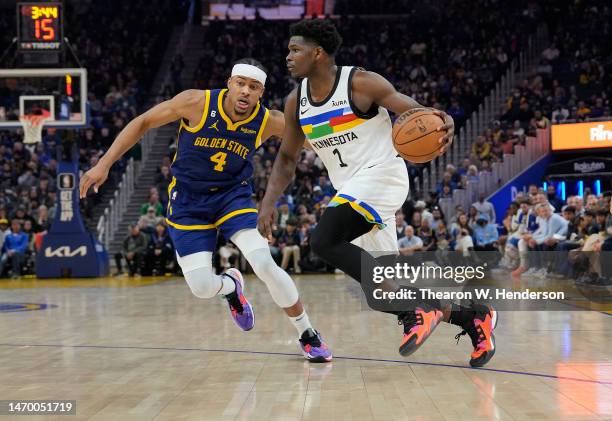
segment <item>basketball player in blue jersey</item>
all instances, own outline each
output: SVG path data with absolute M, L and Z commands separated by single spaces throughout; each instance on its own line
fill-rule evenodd
M 275 302 L 284 309 L 298 331 L 300 346 L 305 357 L 311 362 L 326 362 L 332 359 L 331 351 L 311 325 L 308 317 L 298 297 L 298 292 L 290 276 L 273 261 L 267 241 L 256 230 L 257 212 L 251 198 L 253 193 L 249 181 L 253 172 L 252 157 L 266 139 L 280 135 L 284 128 L 284 118 L 281 112 L 266 109 L 260 102 L 265 87 L 266 75 L 263 65 L 252 59 L 242 59 L 234 65 L 226 89 L 204 90 L 186 90 L 170 100 L 162 102 L 130 122 L 118 135 L 112 145 L 96 166 L 88 171 L 81 179 L 80 196 L 84 197 L 91 185 L 96 191 L 107 178 L 110 167 L 150 129 L 180 120 L 178 147 L 171 169 L 173 178 L 169 187 L 169 201 L 166 220 L 183 274 L 193 294 L 200 298 L 211 298 L 220 294 L 227 299 L 232 317 L 241 330 L 249 331 L 254 325 L 253 308 L 244 295 L 244 281 L 240 272 L 233 268 L 218 276 L 213 271 L 212 259 L 218 232 L 236 244 L 252 267 L 256 275 L 265 282 Z
M 292 77 L 301 80 L 296 89 L 289 94 L 285 106 L 285 129 L 282 142 L 259 213 L 259 228 L 263 235 L 271 235 L 271 221 L 277 199 L 292 180 L 305 138 L 325 165 L 337 195 L 333 198 L 312 234 L 311 247 L 320 257 L 362 283 L 366 291 L 372 288 L 372 278 L 363 279 L 363 273 L 374 273 L 374 268 L 381 264 L 370 253 L 398 254 L 395 214 L 408 196 L 408 178 L 406 166 L 393 147 L 391 122 L 387 109 L 397 115 L 422 106 L 411 98 L 400 93 L 381 75 L 350 66 L 336 66 L 334 56 L 343 40 L 330 20 L 302 20 L 291 26 L 286 63 Z M 474 348 L 470 361 L 471 366 L 481 366 L 487 363 L 495 352 L 493 332 L 498 314 L 489 306 L 477 305 L 467 308 L 455 304 L 443 306 L 438 300 L 416 300 L 410 310 L 385 312 L 396 314 L 405 331 L 399 349 L 401 355 L 408 356 L 420 347 L 442 320 L 458 325 L 471 337 Z M 443 152 L 452 141 L 454 126 L 452 118 L 441 111 L 435 111 L 445 122 L 438 129 Z M 384 290 L 393 291 L 398 287 L 384 281 L 381 285 Z M 416 297 L 420 297 L 419 291 L 413 288 Z

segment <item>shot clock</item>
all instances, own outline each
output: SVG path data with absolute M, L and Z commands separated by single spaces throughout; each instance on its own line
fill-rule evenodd
M 17 10 L 18 32 L 18 43 L 20 51 L 36 51 L 59 52 L 61 48 L 63 36 L 62 7 L 62 3 L 48 3 L 17 3 Z

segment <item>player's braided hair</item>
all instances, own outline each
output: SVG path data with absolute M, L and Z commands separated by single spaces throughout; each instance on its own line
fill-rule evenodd
M 342 42 L 342 38 L 331 20 L 325 19 L 306 19 L 290 25 L 290 36 L 301 36 L 305 39 L 322 47 L 325 52 L 332 56 L 336 54 Z

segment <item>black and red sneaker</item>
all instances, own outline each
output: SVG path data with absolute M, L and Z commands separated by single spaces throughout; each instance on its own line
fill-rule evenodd
M 433 332 L 443 317 L 443 311 L 423 305 L 398 317 L 398 323 L 404 326 L 404 335 L 399 348 L 399 353 L 403 356 L 408 356 L 415 352 Z
M 463 331 L 455 336 L 458 343 L 461 336 L 467 334 L 470 336 L 474 349 L 471 354 L 470 363 L 471 367 L 482 367 L 495 355 L 495 337 L 493 332 L 497 324 L 498 318 L 498 312 L 490 305 L 481 305 L 475 304 L 472 308 L 474 314 L 473 319 L 467 321 L 463 326 Z

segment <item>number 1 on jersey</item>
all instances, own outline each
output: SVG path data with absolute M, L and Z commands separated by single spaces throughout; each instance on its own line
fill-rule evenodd
M 332 153 L 335 155 L 337 155 L 340 162 L 340 167 L 346 167 L 349 165 L 345 163 L 344 163 L 342 159 L 341 155 L 338 149 L 337 148 L 332 151 Z
M 214 155 L 210 157 L 210 160 L 215 163 L 214 170 L 221 172 L 223 171 L 225 164 L 226 166 L 226 161 L 227 153 L 223 152 L 219 152 Z

